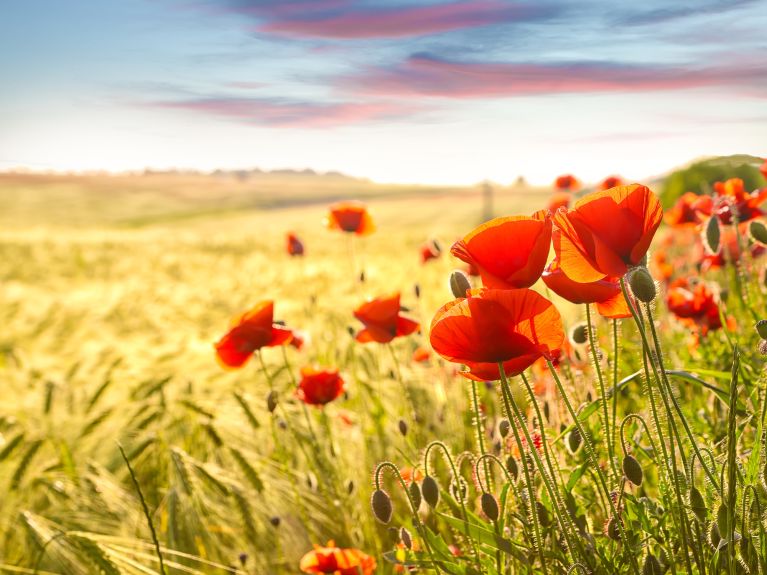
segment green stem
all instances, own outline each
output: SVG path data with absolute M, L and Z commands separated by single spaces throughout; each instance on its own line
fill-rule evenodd
M 480 455 L 484 455 L 487 453 L 485 445 L 484 436 L 483 420 L 479 405 L 477 389 L 477 382 L 474 380 L 471 381 L 471 394 L 473 410 Z M 483 465 L 485 477 L 485 482 L 491 490 L 491 476 L 488 461 L 484 460 Z

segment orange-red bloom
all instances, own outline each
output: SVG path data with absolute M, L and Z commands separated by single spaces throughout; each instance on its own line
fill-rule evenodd
M 430 358 L 430 351 L 427 349 L 422 347 L 418 347 L 414 352 L 412 357 L 413 361 L 417 362 L 422 363 L 428 362 Z
M 574 176 L 570 174 L 565 174 L 567 175 L 562 175 L 556 178 L 555 183 L 555 188 L 559 190 L 575 191 L 580 188 L 580 182 Z
M 599 186 L 599 190 L 606 190 L 615 187 L 623 185 L 623 181 L 621 177 L 613 175 L 614 176 L 609 176 L 602 181 Z
M 328 214 L 325 219 L 325 224 L 328 229 L 334 230 L 335 229 L 358 235 L 369 235 L 375 231 L 375 226 L 373 221 L 364 204 L 360 202 L 340 202 L 331 206 Z
M 704 281 L 691 281 L 686 278 L 679 278 L 670 285 L 666 300 L 669 310 L 681 319 L 690 321 L 699 327 L 704 334 L 709 330 L 715 330 L 722 326 L 717 298 Z
M 552 358 L 563 342 L 564 335 L 560 314 L 551 302 L 539 294 L 529 289 L 506 290 L 482 289 L 469 292 L 468 297 L 456 299 L 439 309 L 432 321 L 430 338 L 432 346 L 436 352 L 449 361 L 466 364 L 468 371 L 461 373 L 466 377 L 477 380 L 495 380 L 499 378 L 499 363 L 503 363 L 504 371 L 509 375 L 517 375 L 541 357 Z
M 400 314 L 400 294 L 396 293 L 391 295 L 370 300 L 357 308 L 354 312 L 354 316 L 364 324 L 364 328 L 357 333 L 356 340 L 362 343 L 373 342 L 388 343 L 396 337 L 408 335 L 419 329 L 419 323 L 407 317 Z
M 301 377 L 296 394 L 301 400 L 310 405 L 324 405 L 340 396 L 343 392 L 345 383 L 343 379 L 339 374 L 338 369 L 316 369 L 312 367 L 305 367 L 301 369 Z
M 552 212 L 556 212 L 561 206 L 565 208 L 569 207 L 572 200 L 572 194 L 568 192 L 556 192 L 550 197 L 548 205 L 548 210 Z
M 428 241 L 421 246 L 419 250 L 420 255 L 421 263 L 424 264 L 430 260 L 439 258 L 442 252 L 442 249 L 440 245 L 437 241 L 432 239 Z
M 711 197 L 698 195 L 692 192 L 687 192 L 681 195 L 673 207 L 665 214 L 665 222 L 674 227 L 685 227 L 700 224 L 704 216 L 711 214 Z
M 559 265 L 559 261 L 556 257 L 547 267 L 542 276 L 543 281 L 551 290 L 572 303 L 581 304 L 596 303 L 597 311 L 604 317 L 615 319 L 630 317 L 631 313 L 620 287 L 619 278 L 608 277 L 589 283 L 580 283 L 570 279 L 564 273 Z
M 293 336 L 293 331 L 273 321 L 273 302 L 268 300 L 260 303 L 250 310 L 234 318 L 230 329 L 215 345 L 217 357 L 220 363 L 226 367 L 233 368 L 238 368 L 243 366 L 257 349 L 281 345 L 289 342 Z
M 496 289 L 508 289 L 530 287 L 538 280 L 546 263 L 550 247 L 552 225 L 549 211 L 541 210 L 530 216 L 516 216 L 496 218 L 483 224 L 452 246 L 451 253 L 458 258 L 476 267 L 485 287 Z
M 303 573 L 338 575 L 370 575 L 375 572 L 376 562 L 374 558 L 357 549 L 349 548 L 343 549 L 335 546 L 335 544 L 331 539 L 325 547 L 316 545 L 314 549 L 303 556 L 300 562 L 299 568 Z
M 745 190 L 743 180 L 738 178 L 733 178 L 722 182 L 714 182 L 714 189 L 717 195 L 714 200 L 714 212 L 723 224 L 731 224 L 735 215 L 740 223 L 743 223 L 762 216 L 766 213 L 759 207 L 767 200 L 767 187 L 748 194 Z
M 305 251 L 304 244 L 297 235 L 293 232 L 288 232 L 286 236 L 286 245 L 287 253 L 292 256 L 300 256 L 304 255 Z
M 662 219 L 662 208 L 658 198 L 646 187 L 636 183 L 590 194 L 576 202 L 574 208 L 569 210 L 560 209 L 553 217 L 557 228 L 553 235 L 554 247 L 563 272 L 570 278 L 581 283 L 588 283 L 603 279 L 608 276 L 621 277 L 632 267 L 638 265 L 644 258 L 654 235 Z

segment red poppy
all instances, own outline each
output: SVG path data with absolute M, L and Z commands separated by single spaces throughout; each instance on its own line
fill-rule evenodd
M 621 177 L 613 175 L 614 176 L 609 176 L 602 181 L 599 186 L 599 190 L 606 190 L 615 187 L 623 185 L 623 181 Z
M 292 337 L 289 343 L 291 346 L 300 351 L 302 349 L 308 338 L 308 333 L 293 329 L 292 331 L 291 329 Z
M 375 226 L 373 221 L 364 204 L 360 202 L 340 202 L 333 205 L 329 208 L 329 213 L 325 219 L 325 224 L 328 229 L 335 230 L 340 230 L 349 233 L 353 233 L 357 235 L 369 235 L 375 231 Z
M 561 206 L 565 208 L 569 207 L 572 200 L 572 194 L 568 192 L 556 192 L 549 198 L 548 209 L 549 211 L 553 212 L 557 211 Z
M 542 276 L 543 281 L 551 290 L 572 303 L 581 304 L 596 303 L 597 311 L 604 317 L 615 319 L 631 317 L 631 313 L 620 287 L 619 278 L 608 277 L 589 283 L 582 283 L 576 282 L 566 276 L 559 265 L 559 261 L 556 257 L 546 269 Z
M 421 263 L 424 264 L 430 260 L 439 258 L 442 252 L 442 249 L 440 245 L 437 241 L 432 239 L 427 242 L 420 247 L 419 251 L 420 255 Z
M 698 326 L 704 334 L 709 330 L 715 330 L 722 326 L 719 310 L 719 304 L 714 294 L 705 282 L 695 279 L 679 278 L 670 285 L 666 299 L 669 310 L 679 318 L 685 320 Z
M 711 209 L 711 200 L 710 196 L 701 196 L 691 192 L 686 192 L 680 196 L 675 205 L 665 214 L 665 218 L 666 223 L 674 227 L 683 227 L 700 224 L 704 215 L 710 215 Z
M 662 249 L 658 249 L 652 253 L 651 262 L 652 275 L 661 279 L 667 281 L 673 276 L 674 268 L 668 261 L 668 257 L 666 251 Z
M 400 294 L 396 293 L 391 295 L 370 300 L 357 308 L 354 312 L 354 316 L 364 324 L 364 328 L 357 333 L 356 338 L 358 342 L 364 343 L 371 342 L 388 343 L 396 337 L 408 335 L 419 329 L 419 323 L 407 317 L 400 314 Z
M 451 253 L 458 258 L 476 267 L 485 287 L 496 289 L 509 289 L 530 287 L 539 279 L 547 260 L 550 247 L 552 226 L 550 214 L 545 210 L 535 212 L 532 216 L 516 216 L 496 218 L 483 224 L 452 246 Z
M 302 572 L 313 574 L 348 575 L 371 575 L 376 570 L 376 562 L 374 558 L 357 549 L 348 548 L 344 549 L 335 546 L 335 544 L 331 539 L 325 547 L 316 545 L 314 549 L 303 556 L 300 561 L 299 567 Z
M 570 174 L 565 174 L 567 175 L 562 175 L 556 178 L 555 183 L 555 188 L 559 190 L 575 191 L 580 188 L 580 183 L 574 176 Z
M 742 252 L 737 232 L 731 226 L 722 230 L 719 250 L 713 254 L 709 252 L 699 243 L 697 248 L 701 265 L 701 272 L 706 272 L 710 270 L 724 267 L 729 262 L 734 263 L 740 260 Z M 767 250 L 764 246 L 754 242 L 750 244 L 748 248 L 752 257 L 755 258 L 764 254 Z M 745 237 L 741 241 L 748 241 Z
M 263 347 L 270 347 L 282 345 L 289 342 L 293 336 L 293 331 L 273 322 L 273 302 L 267 300 L 260 303 L 250 310 L 234 318 L 230 329 L 215 345 L 218 360 L 224 366 L 230 368 L 240 368 L 248 361 L 255 351 Z
M 714 182 L 714 188 L 716 195 L 714 202 L 714 212 L 725 225 L 731 224 L 735 215 L 741 223 L 766 215 L 760 207 L 767 199 L 767 187 L 748 194 L 745 190 L 743 180 L 738 178 L 733 178 L 722 182 Z
M 590 194 L 577 202 L 572 210 L 559 209 L 553 216 L 557 228 L 553 235 L 554 247 L 564 273 L 573 280 L 583 283 L 590 283 L 609 276 L 620 277 L 643 260 L 662 218 L 662 208 L 658 198 L 646 187 L 636 183 Z
M 301 369 L 301 377 L 296 394 L 301 400 L 310 405 L 324 405 L 340 396 L 343 392 L 345 383 L 343 379 L 339 374 L 338 369 L 317 369 L 310 367 L 305 367 Z
M 292 232 L 288 232 L 286 236 L 286 245 L 287 253 L 291 256 L 300 256 L 304 255 L 305 250 L 303 242 L 300 240 L 296 234 Z
M 564 335 L 560 314 L 551 302 L 539 294 L 529 289 L 507 290 L 482 289 L 470 291 L 467 298 L 460 298 L 448 303 L 438 310 L 432 322 L 430 340 L 435 351 L 449 361 L 466 364 L 468 371 L 461 374 L 471 379 L 488 381 L 499 379 L 499 362 L 503 363 L 505 372 L 509 375 L 517 375 L 541 357 L 552 358 L 557 350 L 563 345 Z
M 430 353 L 428 349 L 422 347 L 418 347 L 414 352 L 412 357 L 413 361 L 417 362 L 422 363 L 428 362 L 430 358 Z

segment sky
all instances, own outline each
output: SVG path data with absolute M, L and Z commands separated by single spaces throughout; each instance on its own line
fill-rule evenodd
M 521 175 L 534 183 L 549 183 L 558 173 L 573 173 L 588 183 L 616 173 L 632 180 L 657 175 L 697 157 L 738 153 L 767 154 L 767 0 L 721 0 L 618 2 L 598 0 L 407 0 L 1 0 L 0 5 L 0 171 L 21 168 L 45 171 L 288 168 L 338 171 L 383 182 L 465 185 L 487 179 L 508 184 Z

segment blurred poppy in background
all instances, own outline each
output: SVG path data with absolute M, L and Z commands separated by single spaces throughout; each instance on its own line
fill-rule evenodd
M 714 293 L 705 282 L 697 279 L 679 278 L 670 284 L 666 299 L 668 308 L 679 319 L 686 320 L 700 328 L 703 334 L 710 330 L 715 330 L 722 326 L 719 309 L 719 303 Z
M 288 232 L 286 236 L 286 243 L 287 253 L 291 256 L 300 256 L 304 255 L 305 251 L 304 245 L 303 243 L 294 232 Z
M 759 208 L 767 199 L 767 187 L 749 193 L 745 190 L 743 180 L 739 178 L 732 178 L 722 182 L 714 182 L 714 188 L 716 195 L 714 199 L 714 214 L 718 216 L 721 222 L 726 225 L 733 223 L 735 217 L 740 224 L 762 216 L 766 213 Z
M 431 325 L 430 339 L 433 349 L 444 358 L 452 362 L 465 364 L 468 370 L 461 375 L 476 380 L 497 380 L 500 376 L 498 364 L 502 362 L 507 375 L 517 375 L 541 357 L 552 358 L 563 344 L 564 333 L 560 314 L 551 302 L 536 292 L 528 289 L 506 290 L 483 289 L 470 291 L 467 298 L 460 298 L 446 304 L 436 312 Z
M 528 216 L 514 216 L 497 218 L 484 223 L 451 247 L 451 254 L 467 263 L 476 267 L 485 287 L 496 289 L 509 289 L 530 287 L 539 279 L 547 260 L 550 248 L 552 226 L 550 214 L 545 209 Z
M 222 365 L 229 368 L 240 368 L 248 361 L 255 351 L 263 347 L 272 347 L 289 343 L 293 336 L 293 331 L 273 321 L 273 301 L 268 300 L 259 303 L 250 310 L 234 318 L 230 329 L 215 345 L 217 358 Z
M 345 383 L 343 379 L 339 374 L 339 370 L 330 368 L 320 369 L 316 369 L 312 367 L 305 367 L 301 369 L 301 377 L 296 394 L 301 400 L 310 405 L 324 405 L 332 401 L 338 397 L 343 393 Z
M 569 207 L 572 200 L 572 194 L 568 192 L 556 192 L 549 198 L 548 209 L 549 211 L 553 212 L 557 211 L 561 206 L 565 208 Z
M 599 190 L 606 190 L 615 187 L 623 185 L 623 181 L 621 177 L 613 175 L 614 176 L 609 176 L 602 181 L 599 185 Z
M 574 191 L 578 190 L 580 188 L 580 184 L 579 180 L 570 174 L 560 175 L 560 176 L 556 178 L 555 183 L 555 188 L 559 190 Z
M 607 276 L 621 277 L 632 267 L 641 263 L 662 220 L 662 208 L 658 198 L 646 187 L 636 183 L 590 194 L 579 200 L 571 210 L 560 209 L 552 216 L 556 227 L 552 237 L 555 249 L 562 270 L 569 278 L 582 283 L 594 282 Z
M 435 239 L 431 239 L 422 245 L 419 250 L 421 263 L 424 264 L 433 259 L 439 258 L 442 252 L 441 244 Z
M 373 342 L 388 343 L 396 337 L 409 335 L 419 329 L 419 322 L 400 314 L 400 294 L 396 293 L 388 296 L 372 299 L 358 307 L 354 312 L 354 317 L 363 323 L 364 328 L 356 334 L 356 341 L 363 343 Z
M 325 219 L 325 224 L 328 229 L 335 230 L 340 230 L 349 233 L 353 233 L 357 235 L 368 235 L 373 233 L 376 229 L 373 221 L 364 204 L 360 202 L 351 201 L 349 202 L 340 202 L 333 205 L 329 208 L 329 212 Z
M 314 549 L 303 556 L 300 561 L 299 567 L 302 572 L 313 574 L 352 575 L 370 575 L 375 571 L 376 565 L 375 559 L 359 550 L 350 548 L 344 549 L 338 548 L 332 540 L 325 546 L 315 545 Z
M 682 194 L 672 208 L 667 211 L 664 218 L 667 224 L 673 227 L 685 227 L 698 225 L 703 221 L 704 217 L 710 215 L 712 201 L 710 196 L 701 196 L 691 192 L 687 192 Z

